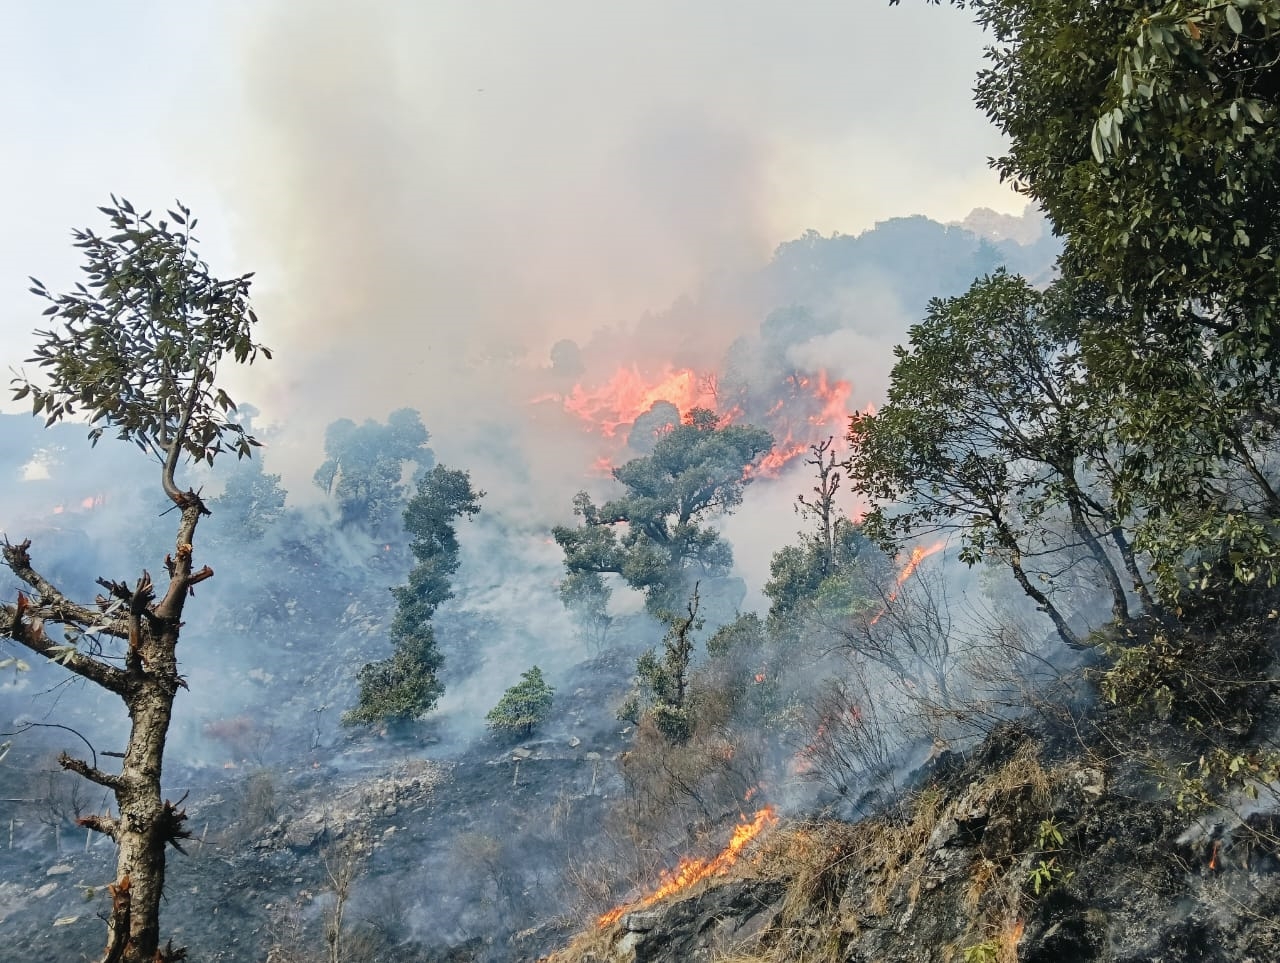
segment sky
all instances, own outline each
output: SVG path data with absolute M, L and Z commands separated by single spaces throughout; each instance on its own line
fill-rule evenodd
M 0 181 L 9 187 L 0 246 L 0 361 L 16 368 L 28 352 L 41 305 L 26 291 L 28 274 L 63 287 L 77 276 L 69 229 L 95 224 L 96 208 L 111 192 L 160 209 L 179 197 L 200 216 L 203 253 L 222 276 L 254 269 L 261 337 L 277 360 L 232 376 L 233 393 L 292 431 L 293 443 L 317 452 L 324 424 L 336 417 L 380 417 L 398 404 L 419 407 L 432 431 L 466 416 L 491 391 L 489 358 L 545 365 L 550 345 L 659 311 L 713 279 L 762 265 L 777 245 L 808 230 L 855 234 L 888 217 L 921 213 L 947 222 L 981 206 L 1020 213 L 1024 202 L 1000 185 L 986 164 L 1002 143 L 970 101 L 984 40 L 963 13 L 918 2 L 890 8 L 884 0 L 708 0 L 694 4 L 662 0 L 355 2 L 260 0 L 35 4 L 4 0 L 0 55 L 0 104 L 8 149 L 0 153 Z

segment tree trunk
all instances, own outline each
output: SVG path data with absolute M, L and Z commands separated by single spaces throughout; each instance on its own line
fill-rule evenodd
M 186 958 L 185 949 L 160 949 L 159 913 L 165 879 L 166 845 L 177 845 L 191 834 L 183 828 L 186 813 L 162 798 L 161 783 L 164 752 L 176 691 L 185 684 L 178 674 L 177 651 L 183 606 L 192 586 L 214 574 L 207 567 L 192 573 L 192 536 L 205 507 L 193 493 L 184 494 L 174 556 L 165 558 L 171 581 L 163 599 L 151 610 L 139 596 L 143 594 L 144 581 L 140 581 L 131 606 L 136 639 L 131 636 L 126 665 L 131 685 L 125 699 L 132 723 L 121 772 L 114 787 L 119 816 L 113 835 L 119 847 L 117 863 L 117 888 L 128 879 L 129 913 L 112 915 L 104 963 L 153 963 Z M 149 576 L 144 575 L 146 595 L 150 597 Z
M 1072 524 L 1077 534 L 1084 542 L 1088 551 L 1098 566 L 1107 584 L 1112 596 L 1112 617 L 1117 623 L 1127 621 L 1129 617 L 1127 596 L 1119 575 L 1102 545 L 1086 519 L 1080 503 L 1078 492 L 1069 487 L 1066 493 L 1066 499 Z

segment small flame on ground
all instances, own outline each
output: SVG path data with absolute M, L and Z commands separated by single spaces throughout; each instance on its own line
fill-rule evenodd
M 1215 840 L 1212 847 L 1209 863 L 1209 869 L 1215 872 L 1218 868 L 1218 859 L 1220 847 L 1220 840 Z
M 673 871 L 664 874 L 658 887 L 637 901 L 618 907 L 600 916 L 597 923 L 601 929 L 612 925 L 626 912 L 650 906 L 727 870 L 738 862 L 744 849 L 764 831 L 776 824 L 778 818 L 774 807 L 768 806 L 756 812 L 751 821 L 738 824 L 726 848 L 710 859 L 684 858 Z
M 1015 951 L 1018 944 L 1022 937 L 1025 927 L 1025 922 L 1022 920 L 1017 920 L 1006 932 L 1006 942 L 1010 950 Z

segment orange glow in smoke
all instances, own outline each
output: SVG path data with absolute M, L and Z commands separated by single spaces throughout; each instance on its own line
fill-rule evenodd
M 579 384 L 562 400 L 564 408 L 607 437 L 614 437 L 620 429 L 628 426 L 657 402 L 667 401 L 677 408 L 682 418 L 694 407 L 715 408 L 715 381 L 707 376 L 701 376 L 692 369 L 664 365 L 656 379 L 647 379 L 635 365 L 618 369 L 606 383 L 594 388 L 586 388 Z
M 715 410 L 723 425 L 750 421 L 769 430 L 775 437 L 775 449 L 744 471 L 746 477 L 776 477 L 791 463 L 808 451 L 810 444 L 830 436 L 844 438 L 853 388 L 850 382 L 832 378 L 824 371 L 808 374 L 792 374 L 779 385 L 780 396 L 761 410 L 761 399 L 720 399 L 717 375 L 666 363 L 655 374 L 647 375 L 636 365 L 619 367 L 607 381 L 596 385 L 576 384 L 567 395 L 541 395 L 533 402 L 558 401 L 566 411 L 580 419 L 588 430 L 608 439 L 623 440 L 633 422 L 659 401 L 673 404 L 683 421 L 694 407 Z M 592 473 L 608 474 L 613 466 L 612 453 L 597 457 Z
M 708 859 L 684 858 L 673 871 L 664 874 L 658 887 L 635 902 L 618 907 L 600 916 L 597 924 L 602 928 L 612 925 L 626 912 L 647 907 L 685 890 L 707 879 L 723 873 L 738 862 L 744 849 L 763 832 L 777 823 L 778 818 L 774 808 L 770 806 L 757 811 L 753 819 L 737 826 L 729 843 L 718 855 Z

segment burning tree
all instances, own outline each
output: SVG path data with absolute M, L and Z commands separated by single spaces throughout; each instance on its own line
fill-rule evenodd
M 740 504 L 751 475 L 746 470 L 771 450 L 773 442 L 768 431 L 745 425 L 722 426 L 716 415 L 708 409 L 694 409 L 682 424 L 659 438 L 651 453 L 612 470 L 613 477 L 626 488 L 626 495 L 597 507 L 586 491 L 576 495 L 574 510 L 583 522 L 576 527 L 557 526 L 552 534 L 565 553 L 567 576 L 562 594 L 567 604 L 586 602 L 603 609 L 610 595 L 602 576 L 616 573 L 632 588 L 644 591 L 649 612 L 656 614 L 676 609 L 691 590 L 693 571 L 699 576 L 723 576 L 732 565 L 732 550 L 716 531 L 700 522 L 713 514 L 730 512 Z
M 0 605 L 0 624 L 11 639 L 122 698 L 132 723 L 118 774 L 63 752 L 60 765 L 113 792 L 119 813 L 80 818 L 80 824 L 111 837 L 119 847 L 105 960 L 109 963 L 141 963 L 185 958 L 185 949 L 160 948 L 159 905 L 164 884 L 166 848 L 188 837 L 185 812 L 160 795 L 163 757 L 174 697 L 185 681 L 179 673 L 176 652 L 186 600 L 196 585 L 214 575 L 208 566 L 194 569 L 194 532 L 208 510 L 197 491 L 180 489 L 174 476 L 183 457 L 210 463 L 225 450 L 247 457 L 257 442 L 227 416 L 236 406 L 215 380 L 220 362 L 229 355 L 238 364 L 271 354 L 251 337 L 256 315 L 247 301 L 251 275 L 216 279 L 193 250 L 195 221 L 180 203 L 167 220 L 137 212 L 127 200 L 114 199 L 103 209 L 113 233 L 104 237 L 88 229 L 74 231 L 75 246 L 84 252 L 86 281 L 67 294 L 53 294 L 35 278 L 32 292 L 50 303 L 43 313 L 64 327 L 41 331 L 32 361 L 45 371 L 48 387 L 15 378 L 14 398 L 30 397 L 48 426 L 78 412 L 87 415 L 94 444 L 108 428 L 158 459 L 163 491 L 179 512 L 174 552 L 163 559 L 168 582 L 163 592 L 146 569 L 133 583 L 98 579 L 107 593 L 86 606 L 71 599 L 34 568 L 28 540 L 3 544 L 4 561 L 31 593 L 20 591 L 14 605 Z M 61 642 L 48 633 L 53 625 L 61 626 Z

